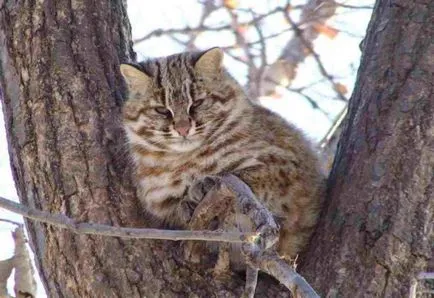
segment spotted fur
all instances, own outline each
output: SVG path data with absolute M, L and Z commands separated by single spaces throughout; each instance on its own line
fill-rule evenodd
M 276 114 L 248 100 L 239 84 L 229 76 L 222 66 L 222 51 L 217 47 L 202 53 L 182 53 L 137 64 L 121 66 L 121 71 L 128 85 L 129 95 L 123 110 L 123 121 L 136 167 L 136 176 L 140 199 L 148 211 L 170 225 L 184 226 L 180 211 L 181 202 L 188 196 L 188 190 L 194 181 L 208 175 L 231 173 L 239 177 L 249 185 L 259 200 L 264 204 L 278 217 L 283 219 L 279 249 L 283 256 L 295 256 L 306 243 L 315 225 L 319 212 L 319 204 L 323 186 L 323 177 L 320 172 L 317 158 L 300 132 Z M 188 128 L 188 135 L 184 136 L 179 133 L 179 123 Z

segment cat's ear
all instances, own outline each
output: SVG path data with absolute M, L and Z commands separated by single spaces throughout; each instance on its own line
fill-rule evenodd
M 133 66 L 126 64 L 121 64 L 120 67 L 121 74 L 122 74 L 126 82 L 127 82 L 128 88 L 133 89 L 146 89 L 150 86 L 152 82 L 152 78 L 143 72 L 139 70 Z
M 194 67 L 197 72 L 210 75 L 215 74 L 219 74 L 221 71 L 223 64 L 223 52 L 221 48 L 216 47 L 210 49 L 206 51 L 200 56 L 196 62 Z

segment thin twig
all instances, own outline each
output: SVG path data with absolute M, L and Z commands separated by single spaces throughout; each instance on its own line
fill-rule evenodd
M 336 6 L 334 0 L 309 0 L 302 8 L 300 19 L 296 24 L 288 19 L 292 7 L 290 1 L 288 0 L 285 7 L 281 12 L 291 25 L 290 30 L 298 29 L 285 46 L 278 60 L 271 64 L 265 73 L 265 77 L 271 78 L 272 80 L 280 83 L 283 80 L 287 81 L 286 85 L 289 86 L 297 75 L 297 68 L 311 52 L 306 50 L 305 42 L 310 44 L 320 35 L 316 27 L 325 24 L 326 21 L 335 14 Z M 277 85 L 269 81 L 265 81 L 261 90 L 263 95 L 273 94 Z M 303 40 L 298 37 L 302 36 Z
M 265 68 L 267 65 L 267 48 L 264 35 L 260 26 L 259 23 L 254 23 L 254 26 L 257 32 L 260 43 L 260 58 L 261 58 L 259 67 L 257 68 L 256 77 L 251 79 L 255 79 L 255 84 L 254 85 L 256 90 L 248 90 L 250 96 L 254 98 L 254 99 L 258 98 L 260 94 L 261 82 L 263 80 Z M 253 10 L 251 9 L 250 11 L 253 17 L 255 16 Z
M 23 226 L 23 224 L 12 220 L 0 218 L 0 222 L 4 222 L 18 226 Z
M 375 7 L 367 5 L 363 6 L 359 6 L 351 5 L 346 4 L 337 2 L 336 4 L 340 7 L 351 9 L 366 9 L 371 10 Z
M 319 148 L 322 150 L 327 147 L 333 137 L 336 137 L 336 133 L 338 129 L 341 125 L 344 120 L 347 113 L 347 108 L 346 105 L 336 117 L 335 120 L 327 132 L 318 144 Z
M 214 1 L 212 0 L 206 0 L 200 3 L 203 5 L 202 9 L 202 13 L 199 22 L 198 26 L 201 27 L 205 26 L 205 22 L 210 15 L 216 10 L 218 10 L 219 7 L 215 5 Z M 199 36 L 199 32 L 197 32 L 189 34 L 190 38 L 186 46 L 187 50 L 193 51 L 196 50 L 195 42 L 198 36 Z
M 153 37 L 159 37 L 164 35 L 181 34 L 189 34 L 193 33 L 197 34 L 206 31 L 220 31 L 229 30 L 233 29 L 232 25 L 230 24 L 220 26 L 212 27 L 204 25 L 202 21 L 197 27 L 192 27 L 188 26 L 183 28 L 159 29 L 157 29 L 140 38 L 133 40 L 133 42 L 135 45 Z M 257 17 L 250 20 L 246 22 L 239 23 L 240 26 L 250 26 L 261 21 L 266 18 L 279 12 L 281 12 L 287 7 L 281 7 L 279 6 L 264 14 L 262 14 Z
M 285 18 L 292 27 L 295 33 L 302 43 L 303 45 L 313 57 L 317 63 L 319 69 L 321 74 L 331 83 L 332 87 L 338 96 L 338 98 L 344 101 L 348 101 L 348 100 L 344 94 L 337 88 L 337 84 L 334 80 L 333 76 L 329 74 L 327 70 L 325 68 L 319 56 L 314 50 L 312 46 L 311 42 L 307 41 L 303 35 L 302 31 L 297 25 L 291 18 L 288 13 L 284 13 Z
M 417 279 L 421 280 L 426 279 L 434 279 L 434 272 L 422 272 L 418 274 Z
M 250 47 L 259 44 L 263 41 L 267 41 L 267 40 L 275 38 L 281 36 L 281 35 L 289 32 L 292 31 L 292 28 L 287 28 L 277 33 L 271 34 L 268 35 L 263 37 L 263 39 L 258 39 L 254 41 L 249 42 L 246 44 Z M 240 47 L 237 45 L 232 45 L 230 46 L 221 46 L 219 47 L 226 50 L 230 50 L 235 49 Z
M 289 86 L 284 86 L 268 77 L 264 77 L 264 81 L 269 82 L 271 82 L 277 86 L 281 86 L 287 90 L 294 93 L 298 94 L 308 101 L 308 102 L 311 106 L 313 109 L 317 109 L 319 111 L 328 118 L 330 119 L 330 115 L 318 105 L 318 103 L 311 97 L 303 92 L 303 90 L 310 88 L 309 87 L 315 85 L 313 84 L 297 88 L 293 88 Z
M 24 205 L 0 197 L 0 207 L 21 215 L 27 218 L 52 225 L 61 228 L 68 229 L 77 234 L 84 234 L 110 236 L 126 238 L 147 239 L 174 240 L 172 241 L 185 240 L 218 241 L 223 242 L 233 242 L 237 243 L 248 242 L 252 242 L 257 237 L 257 233 L 224 232 L 214 231 L 199 231 L 177 230 L 146 229 L 144 228 L 125 228 L 92 223 L 82 223 L 61 214 L 53 214 L 35 209 L 30 208 Z

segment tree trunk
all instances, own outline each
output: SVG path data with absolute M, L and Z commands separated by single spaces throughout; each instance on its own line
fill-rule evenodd
M 306 258 L 303 274 L 321 294 L 333 297 L 408 297 L 411 282 L 420 271 L 434 270 L 433 258 L 434 246 L 434 89 L 434 0 L 398 1 L 377 1 L 363 46 L 363 55 L 355 90 L 350 101 L 349 111 L 329 182 L 329 193 L 324 212 Z
M 118 69 L 120 60 L 132 59 L 130 29 L 123 0 L 101 1 L 30 0 L 15 1 L 0 1 L 1 80 L 3 95 L 3 111 L 5 115 L 12 169 L 21 202 L 29 206 L 55 213 L 62 213 L 82 221 L 129 227 L 144 227 L 145 223 L 130 178 L 130 171 L 125 150 L 124 135 L 119 121 L 122 98 L 122 85 Z M 166 241 L 124 240 L 112 237 L 82 236 L 54 227 L 27 221 L 26 223 L 40 276 L 50 297 L 210 297 L 214 296 L 239 297 L 244 287 L 243 277 L 235 276 L 229 281 L 214 281 L 206 266 L 192 266 L 184 264 L 178 243 Z M 268 278 L 260 283 L 258 291 L 262 297 L 288 296 L 288 291 Z
M 406 296 L 411 278 L 420 270 L 424 269 L 432 255 L 433 231 L 433 193 L 433 76 L 434 4 L 429 1 L 404 1 L 379 1 L 370 25 L 357 87 L 351 101 L 349 116 L 330 181 L 330 198 L 305 263 L 304 274 L 322 294 L 333 293 L 342 297 L 369 296 Z M 118 69 L 119 60 L 133 58 L 128 22 L 122 1 L 9 0 L 0 2 L 1 79 L 4 111 L 13 172 L 20 199 L 23 203 L 46 211 L 60 213 L 85 221 L 129 227 L 141 227 L 145 225 L 131 180 L 119 117 L 122 86 Z M 243 278 L 235 276 L 225 281 L 216 281 L 207 271 L 211 262 L 196 267 L 183 261 L 179 243 L 164 241 L 134 240 L 92 236 L 78 236 L 70 232 L 42 224 L 27 222 L 32 247 L 37 257 L 38 270 L 50 297 L 187 297 L 240 296 L 244 285 Z M 257 291 L 257 297 L 288 297 L 288 292 L 270 279 L 261 278 Z

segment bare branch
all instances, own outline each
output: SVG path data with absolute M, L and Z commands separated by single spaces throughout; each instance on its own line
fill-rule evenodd
M 91 223 L 80 223 L 64 215 L 58 214 L 56 215 L 30 208 L 21 204 L 0 197 L 0 207 L 21 215 L 27 218 L 68 229 L 76 233 L 131 238 L 139 238 L 173 240 L 199 240 L 242 243 L 242 251 L 246 258 L 247 263 L 253 267 L 248 270 L 248 283 L 246 292 L 251 297 L 257 276 L 255 270 L 260 269 L 273 276 L 294 292 L 294 288 L 301 293 L 301 297 L 319 297 L 300 275 L 296 273 L 293 269 L 277 256 L 273 248 L 278 239 L 279 229 L 270 211 L 260 204 L 248 186 L 236 176 L 230 175 L 221 176 L 219 187 L 228 195 L 232 193 L 235 199 L 236 211 L 248 216 L 256 228 L 256 232 L 244 233 L 208 231 L 163 230 L 151 229 L 123 228 Z M 198 218 L 197 226 L 202 219 L 206 223 L 213 213 L 209 212 L 213 206 L 213 202 L 221 201 L 209 199 L 204 201 L 205 207 L 200 207 L 194 216 Z M 219 208 L 220 212 L 224 213 L 226 208 Z M 235 200 L 224 200 L 232 203 Z
M 238 243 L 254 241 L 258 234 L 250 232 L 250 233 L 229 232 L 207 231 L 168 230 L 136 228 L 125 228 L 105 225 L 92 223 L 81 223 L 62 214 L 54 214 L 30 208 L 24 205 L 0 197 L 0 207 L 18 214 L 30 219 L 56 226 L 61 228 L 68 229 L 78 234 L 85 234 L 120 237 L 125 238 L 148 239 L 173 240 L 175 241 L 182 240 L 220 241 L 221 242 L 238 242 Z
M 320 297 L 301 275 L 300 275 L 289 265 L 283 260 L 274 252 L 269 251 L 262 254 L 259 253 L 250 255 L 250 261 L 252 265 L 259 269 L 276 278 L 292 292 L 293 296 L 297 297 L 301 297 L 318 298 Z M 296 294 L 300 296 L 296 296 Z
M 258 40 L 252 41 L 247 43 L 247 45 L 251 47 L 252 46 L 262 43 L 264 41 L 278 37 L 290 31 L 292 31 L 292 28 L 287 28 L 277 33 L 271 34 L 263 37 L 262 40 L 260 37 Z M 230 50 L 240 47 L 237 45 L 233 45 L 229 46 L 221 46 L 222 49 Z M 244 63 L 246 62 L 244 61 L 243 61 Z
M 239 45 L 243 50 L 246 57 L 246 61 L 245 62 L 248 68 L 248 86 L 247 88 L 248 92 L 252 91 L 251 85 L 253 85 L 257 83 L 256 74 L 259 72 L 255 64 L 254 59 L 255 58 L 251 51 L 251 48 L 248 43 L 244 35 L 240 31 L 241 25 L 238 21 L 238 15 L 234 13 L 231 9 L 226 9 L 231 19 L 231 24 L 236 40 L 236 45 Z M 255 94 L 250 94 L 249 92 L 248 96 L 254 99 L 256 98 Z
M 362 6 L 350 5 L 342 3 L 338 3 L 336 4 L 340 7 L 352 9 L 366 9 L 371 10 L 375 7 L 367 5 Z
M 202 14 L 200 18 L 198 27 L 203 27 L 206 20 L 214 11 L 219 9 L 219 8 L 214 2 L 216 1 L 210 0 L 206 0 L 200 3 L 203 4 Z M 195 43 L 196 40 L 199 35 L 199 32 L 195 32 L 197 33 L 193 33 L 189 34 L 190 38 L 191 39 L 187 42 L 186 47 L 188 50 L 192 51 L 196 50 Z
M 334 80 L 333 76 L 328 73 L 323 64 L 319 56 L 314 50 L 310 41 L 306 40 L 303 34 L 302 30 L 299 29 L 295 23 L 290 17 L 287 13 L 284 15 L 287 20 L 291 25 L 295 32 L 298 37 L 307 51 L 308 52 L 312 55 L 317 63 L 318 66 L 321 73 L 331 84 L 338 96 L 338 98 L 344 101 L 348 101 L 348 100 L 345 95 L 341 92 L 337 86 L 336 82 Z
M 306 43 L 312 48 L 311 43 L 320 35 L 315 26 L 326 24 L 324 23 L 335 14 L 336 8 L 336 3 L 332 0 L 309 0 L 307 4 L 303 6 L 300 20 L 296 25 L 293 21 L 289 22 L 289 11 L 291 7 L 289 1 L 284 9 L 280 10 L 291 25 L 292 29 L 297 29 L 296 33 L 292 39 L 287 43 L 278 60 L 274 63 L 270 65 L 265 74 L 271 81 L 265 82 L 261 92 L 262 95 L 268 95 L 274 93 L 276 85 L 271 82 L 277 82 L 280 84 L 283 80 L 288 87 L 295 77 L 298 66 L 311 52 L 306 50 Z M 303 43 L 300 37 L 306 42 Z M 302 25 L 303 30 L 299 29 Z
M 344 120 L 347 113 L 347 107 L 345 107 L 337 116 L 334 121 L 325 135 L 321 140 L 318 145 L 321 150 L 323 150 L 329 145 L 331 140 L 336 137 L 338 137 L 337 132 L 343 121 Z
M 323 169 L 325 173 L 329 173 L 332 168 L 333 163 L 335 154 L 337 149 L 338 142 L 340 138 L 341 132 L 343 128 L 343 122 L 346 116 L 347 112 L 347 107 L 345 106 L 337 116 L 327 132 L 318 144 L 318 148 L 321 154 L 322 158 L 322 163 Z
M 309 85 L 297 88 L 292 88 L 289 86 L 285 87 L 285 89 L 291 92 L 298 94 L 308 101 L 310 105 L 311 105 L 313 109 L 316 109 L 326 116 L 328 118 L 330 118 L 330 115 L 326 111 L 322 109 L 314 99 L 305 93 L 303 91 L 313 85 L 315 84 L 311 84 Z M 263 79 L 268 81 L 271 80 L 268 76 L 267 78 Z M 281 85 L 277 82 L 273 82 L 276 86 L 279 85 Z
M 434 281 L 434 272 L 422 272 L 418 274 L 417 279 L 421 280 L 426 279 L 433 279 Z
M 267 49 L 264 35 L 260 26 L 259 23 L 254 23 L 254 26 L 258 35 L 260 47 L 259 52 L 260 50 L 260 58 L 261 58 L 259 67 L 258 67 L 254 77 L 251 78 L 252 81 L 253 79 L 255 84 L 250 84 L 250 88 L 248 90 L 249 96 L 254 99 L 258 98 L 260 94 L 261 84 L 262 81 L 265 68 L 267 65 L 267 59 L 266 57 Z M 251 13 L 254 18 L 254 11 L 250 10 Z M 253 91 L 252 87 L 255 87 Z
M 187 34 L 187 35 L 192 33 L 197 34 L 206 31 L 215 31 L 232 30 L 233 26 L 230 24 L 220 26 L 212 27 L 204 25 L 202 21 L 201 21 L 199 26 L 193 27 L 188 26 L 183 28 L 161 29 L 157 29 L 149 33 L 143 37 L 133 40 L 133 42 L 135 45 L 153 37 L 159 37 L 164 35 L 181 34 Z M 242 26 L 250 26 L 261 21 L 266 18 L 279 12 L 283 11 L 284 7 L 277 7 L 267 13 L 259 15 L 255 18 L 254 18 L 247 22 L 242 22 L 237 25 Z
M 4 222 L 19 226 L 22 226 L 23 224 L 12 220 L 0 218 L 0 222 Z

